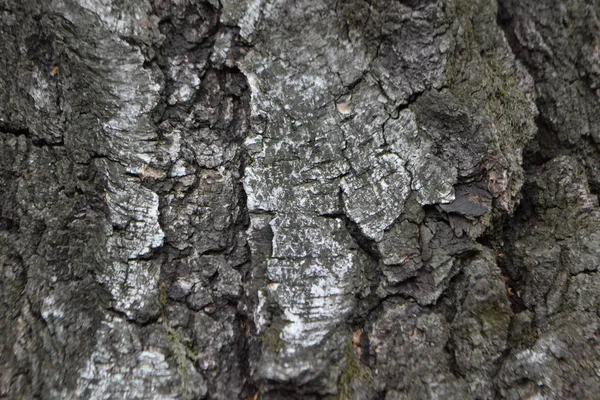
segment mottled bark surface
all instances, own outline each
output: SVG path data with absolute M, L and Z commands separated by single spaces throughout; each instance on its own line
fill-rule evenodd
M 578 0 L 526 1 L 254 0 L 0 0 L 0 391 L 1 399 L 594 399 L 600 392 L 600 204 L 600 2 Z

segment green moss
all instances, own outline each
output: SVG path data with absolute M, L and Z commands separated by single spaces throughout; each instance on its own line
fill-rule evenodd
M 501 124 L 500 128 L 504 128 L 512 131 L 517 141 L 523 141 L 523 136 L 518 134 L 518 130 L 524 125 L 526 120 L 530 115 L 530 102 L 520 88 L 513 72 L 509 71 L 499 58 L 491 57 L 486 58 L 484 62 L 486 73 L 486 78 L 485 82 L 487 94 L 486 110 L 496 123 Z
M 489 1 L 481 0 L 469 1 L 461 0 L 456 3 L 455 13 L 460 25 L 453 50 L 448 58 L 445 69 L 448 86 L 455 96 L 474 110 L 484 109 L 496 127 L 505 133 L 504 137 L 512 139 L 513 143 L 520 146 L 529 139 L 525 127 L 531 116 L 531 103 L 519 86 L 517 69 L 509 66 L 513 63 L 506 58 L 507 49 L 503 49 L 506 45 L 501 39 L 502 35 L 495 23 L 495 11 Z
M 184 332 L 180 329 L 171 327 L 165 314 L 166 308 L 168 304 L 168 296 L 164 284 L 160 283 L 158 298 L 161 308 L 161 315 L 160 319 L 167 335 L 169 342 L 169 346 L 179 374 L 181 378 L 181 387 L 184 399 L 193 399 L 197 394 L 194 392 L 190 376 L 190 371 L 194 369 L 194 364 L 199 358 L 198 350 L 194 348 L 192 339 L 186 336 Z
M 197 361 L 198 357 L 198 351 L 193 347 L 191 343 L 191 339 L 185 337 L 180 334 L 178 330 L 174 329 L 167 325 L 166 328 L 167 334 L 171 341 L 179 346 L 183 350 L 182 353 L 189 359 L 193 361 Z
M 195 394 L 193 389 L 189 371 L 194 369 L 194 364 L 199 358 L 198 350 L 193 347 L 193 341 L 184 334 L 182 330 L 171 327 L 165 315 L 165 311 L 168 301 L 168 297 L 164 285 L 159 285 L 159 302 L 161 306 L 161 320 L 169 341 L 169 346 L 181 380 L 181 386 L 184 399 L 190 399 L 194 398 Z
M 358 381 L 362 384 L 368 384 L 372 382 L 373 378 L 371 370 L 366 366 L 361 363 L 358 356 L 354 350 L 351 342 L 345 347 L 345 359 L 346 365 L 339 378 L 338 379 L 338 399 L 343 400 L 352 399 L 352 384 L 354 381 Z
M 194 393 L 192 389 L 189 370 L 193 368 L 193 363 L 199 359 L 198 351 L 193 347 L 191 339 L 186 337 L 178 330 L 171 327 L 165 322 L 162 323 L 166 331 L 170 346 L 181 380 L 181 385 L 184 398 L 194 398 Z
M 280 352 L 284 349 L 285 345 L 284 341 L 281 337 L 281 333 L 282 327 L 280 324 L 274 323 L 267 328 L 264 332 L 262 336 L 262 344 L 263 350 L 270 350 L 276 353 Z
M 168 298 L 165 287 L 161 284 L 159 288 L 159 301 L 162 307 L 164 308 L 167 304 Z
M 489 309 L 480 314 L 481 320 L 498 332 L 502 332 L 505 331 L 510 319 L 509 311 L 505 309 L 498 307 L 500 308 Z
M 456 23 L 453 27 L 455 38 L 446 62 L 445 72 L 448 89 L 460 103 L 468 109 L 473 117 L 473 123 L 492 127 L 498 131 L 490 135 L 499 147 L 502 154 L 512 156 L 519 154 L 518 150 L 531 140 L 535 130 L 532 114 L 535 106 L 531 98 L 523 91 L 520 81 L 523 77 L 524 72 L 519 71 L 511 56 L 502 32 L 495 22 L 496 15 L 495 2 L 487 0 L 458 0 L 453 10 Z M 510 159 L 508 163 L 510 180 L 508 192 L 513 200 L 519 191 L 523 179 L 521 170 L 516 167 L 518 160 Z
M 11 305 L 16 305 L 21 299 L 23 295 L 24 291 L 24 285 L 20 282 L 16 280 L 9 280 L 9 287 L 3 288 L 5 293 L 8 292 L 5 296 L 8 300 Z

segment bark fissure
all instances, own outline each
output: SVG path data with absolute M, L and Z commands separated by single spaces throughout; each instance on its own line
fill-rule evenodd
M 373 0 L 182 0 L 29 2 L 5 0 L 0 8 L 0 257 L 0 320 L 0 398 L 267 399 L 592 398 L 600 389 L 596 372 L 600 246 L 600 156 L 598 5 L 580 0 L 553 0 L 548 5 L 516 0 L 397 1 Z

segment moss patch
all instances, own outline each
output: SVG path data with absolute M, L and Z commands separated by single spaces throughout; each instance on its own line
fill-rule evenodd
M 185 399 L 194 397 L 194 392 L 191 386 L 191 381 L 189 371 L 193 368 L 193 363 L 199 359 L 198 352 L 192 345 L 192 341 L 186 337 L 178 330 L 171 327 L 166 322 L 162 322 L 169 339 L 169 343 L 181 380 L 182 391 Z
M 281 337 L 281 333 L 283 326 L 279 323 L 274 323 L 267 328 L 264 332 L 262 336 L 262 343 L 263 351 L 268 350 L 276 353 L 280 353 L 284 349 L 285 345 L 284 341 Z
M 167 305 L 168 300 L 168 296 L 165 288 L 163 284 L 161 284 L 159 288 L 159 301 L 164 311 L 164 307 L 168 306 Z
M 352 386 L 353 382 L 357 381 L 362 385 L 371 383 L 373 379 L 372 371 L 366 366 L 361 363 L 358 356 L 354 350 L 351 341 L 346 347 L 344 351 L 345 355 L 346 366 L 340 375 L 337 386 L 338 388 L 338 399 L 343 400 L 352 399 Z
M 502 35 L 495 23 L 496 13 L 495 3 L 485 0 L 466 1 L 461 0 L 456 3 L 455 13 L 459 26 L 454 27 L 457 34 L 454 48 L 446 63 L 446 75 L 448 85 L 454 94 L 467 104 L 471 103 L 478 110 L 483 104 L 489 116 L 500 129 L 512 130 L 512 136 L 522 139 L 515 130 L 526 124 L 531 114 L 531 102 L 525 95 L 518 82 L 518 73 L 513 66 L 513 60 L 509 58 L 505 42 L 501 40 Z
M 165 310 L 168 303 L 168 296 L 165 288 L 162 283 L 159 287 L 159 301 L 161 308 L 161 321 L 168 338 L 169 346 L 181 380 L 181 386 L 184 399 L 191 399 L 195 397 L 197 393 L 193 390 L 190 374 L 190 370 L 194 370 L 194 363 L 199 359 L 198 350 L 193 347 L 193 341 L 184 334 L 182 330 L 171 327 L 165 315 Z

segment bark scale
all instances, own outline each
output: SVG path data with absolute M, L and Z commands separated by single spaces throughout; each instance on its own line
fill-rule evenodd
M 3 0 L 0 4 L 0 269 L 0 398 L 84 399 L 255 399 L 592 398 L 599 392 L 600 222 L 599 3 L 584 1 L 467 1 L 191 0 L 173 1 Z

